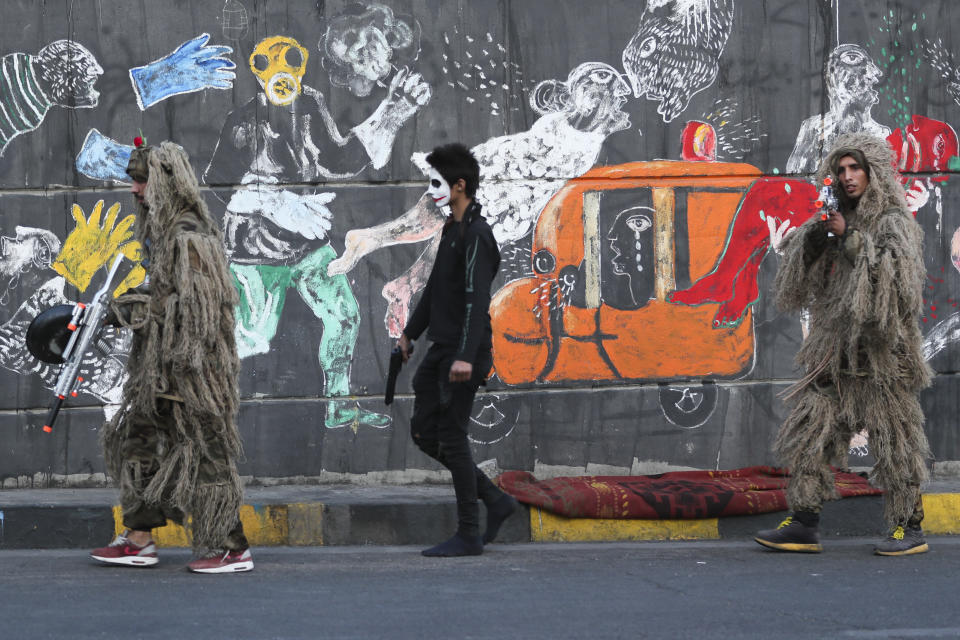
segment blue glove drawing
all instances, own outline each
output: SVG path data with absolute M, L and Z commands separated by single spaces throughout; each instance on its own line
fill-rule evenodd
M 230 46 L 205 46 L 210 37 L 208 33 L 204 33 L 199 36 L 180 45 L 175 51 L 160 59 L 143 66 L 130 69 L 130 75 L 140 108 L 143 110 L 171 96 L 199 91 L 208 88 L 231 89 L 235 78 L 235 63 L 226 56 L 234 51 Z
M 133 146 L 123 145 L 103 135 L 96 129 L 91 129 L 87 135 L 76 160 L 77 170 L 84 175 L 95 180 L 114 181 L 129 183 L 131 182 L 126 170 Z

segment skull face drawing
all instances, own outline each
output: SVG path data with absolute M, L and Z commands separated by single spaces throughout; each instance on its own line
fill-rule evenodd
M 307 50 L 295 39 L 282 36 L 273 36 L 263 40 L 256 45 L 249 59 L 249 65 L 264 91 L 268 100 L 273 104 L 279 106 L 289 105 L 295 101 L 302 91 L 301 82 L 309 55 Z

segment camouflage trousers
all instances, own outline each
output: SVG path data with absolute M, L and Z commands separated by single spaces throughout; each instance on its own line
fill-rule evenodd
M 205 523 L 196 521 L 196 514 L 187 513 L 167 499 L 173 491 L 173 486 L 164 486 L 164 499 L 157 503 L 148 502 L 144 497 L 144 490 L 164 465 L 165 454 L 169 453 L 175 431 L 172 425 L 172 417 L 161 411 L 158 419 L 148 420 L 141 417 L 132 419 L 127 423 L 125 436 L 119 446 L 121 459 L 127 468 L 135 470 L 129 477 L 130 482 L 121 482 L 121 504 L 123 515 L 123 525 L 129 529 L 146 531 L 166 525 L 169 520 L 181 525 L 186 524 L 188 515 L 195 520 L 190 523 L 193 530 L 212 527 L 229 531 L 221 547 L 232 550 L 243 550 L 249 546 L 237 511 L 232 509 L 231 523 Z M 237 483 L 236 465 L 219 441 L 210 438 L 205 444 L 206 453 L 198 455 L 196 474 L 196 488 L 222 486 Z
M 868 434 L 870 450 L 876 461 L 870 475 L 871 482 L 884 489 L 884 517 L 890 529 L 899 525 L 919 526 L 924 517 L 920 487 L 928 478 L 926 463 L 931 454 L 923 428 L 924 419 L 917 392 L 894 384 L 880 385 L 865 377 L 841 376 L 836 381 L 824 376 L 809 384 L 796 395 L 794 407 L 779 431 L 774 447 L 779 459 L 790 468 L 791 477 L 786 494 L 791 511 L 819 512 L 823 501 L 837 497 L 831 465 L 847 468 L 849 446 L 853 436 L 864 430 Z

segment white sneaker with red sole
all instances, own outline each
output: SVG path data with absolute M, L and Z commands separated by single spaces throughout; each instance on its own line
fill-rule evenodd
M 254 567 L 251 553 L 249 549 L 241 551 L 221 551 L 209 556 L 191 561 L 187 566 L 190 571 L 200 573 L 231 573 L 251 571 Z
M 91 557 L 96 560 L 107 564 L 123 566 L 142 567 L 154 566 L 159 562 L 154 542 L 152 541 L 142 547 L 135 545 L 125 536 L 129 531 L 124 531 L 115 538 L 108 546 L 96 549 L 91 552 Z

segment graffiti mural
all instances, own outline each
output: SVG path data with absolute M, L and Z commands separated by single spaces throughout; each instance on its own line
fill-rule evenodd
M 232 48 L 225 46 L 207 46 L 210 34 L 204 33 L 199 36 L 182 44 L 171 53 L 146 65 L 130 69 L 130 77 L 141 111 L 173 96 L 195 92 L 209 88 L 220 89 L 230 89 L 233 85 L 235 63 L 225 57 L 232 52 Z
M 46 230 L 17 228 L 17 238 L 0 238 L 3 247 L 0 271 L 6 280 L 8 274 L 15 273 L 15 278 L 28 269 L 34 278 L 44 280 L 18 308 L 0 325 L 0 366 L 25 375 L 38 376 L 45 388 L 52 389 L 56 383 L 59 367 L 38 360 L 27 350 L 25 335 L 30 322 L 42 311 L 56 305 L 72 303 L 67 286 L 84 293 L 98 275 L 109 265 L 117 254 L 124 255 L 136 265 L 113 292 L 115 296 L 144 283 L 146 272 L 140 264 L 141 248 L 133 236 L 134 215 L 128 215 L 120 219 L 120 203 L 111 205 L 103 216 L 104 200 L 98 200 L 87 216 L 77 203 L 70 208 L 75 227 L 62 243 L 54 234 Z M 109 405 L 115 405 L 119 400 L 125 376 L 125 363 L 131 337 L 127 331 L 110 327 L 102 331 L 100 345 L 92 357 L 85 358 L 81 374 L 83 381 L 76 387 L 80 393 L 88 394 Z M 114 409 L 107 407 L 108 414 Z
M 188 150 L 223 236 L 240 302 L 234 328 L 242 358 L 240 424 L 248 450 L 243 474 L 250 477 L 404 481 L 435 470 L 409 451 L 409 371 L 402 371 L 395 404 L 380 405 L 389 352 L 426 281 L 447 213 L 426 197 L 426 151 L 456 139 L 471 147 L 481 166 L 480 200 L 503 257 L 491 308 L 495 359 L 486 391 L 477 396 L 470 438 L 478 456 L 496 468 L 574 472 L 600 466 L 624 473 L 773 464 L 768 445 L 785 412 L 777 393 L 802 374 L 791 363 L 805 335 L 805 318 L 779 313 L 769 295 L 783 239 L 816 213 L 820 187 L 811 177 L 837 135 L 863 130 L 885 138 L 893 149 L 910 210 L 924 230 L 928 281 L 923 295 L 925 355 L 939 373 L 955 372 L 960 354 L 960 196 L 954 175 L 960 168 L 960 41 L 960 4 L 943 0 L 881 0 L 871 3 L 765 1 L 762 8 L 734 0 L 560 0 L 550 3 L 400 3 L 372 0 L 311 3 L 208 0 L 133 14 L 122 0 L 98 0 L 96 12 L 59 12 L 33 3 L 13 3 L 0 30 L 0 324 L 0 429 L 21 429 L 30 451 L 0 449 L 0 479 L 102 472 L 94 452 L 97 423 L 120 393 L 129 336 L 112 329 L 70 414 L 72 429 L 52 464 L 30 421 L 57 372 L 28 354 L 22 336 L 33 316 L 52 305 L 83 298 L 117 253 L 139 261 L 124 186 L 132 138 L 172 139 Z M 960 460 L 959 438 L 947 407 L 960 392 L 955 376 L 941 375 L 923 399 L 937 462 Z M 871 453 L 865 433 L 850 441 L 852 465 Z M 146 272 L 137 267 L 117 291 L 143 283 Z M 122 30 L 109 22 L 110 15 L 126 15 Z
M 9 53 L 0 58 L 3 73 L 0 79 L 0 156 L 5 152 L 9 143 L 17 136 L 33 131 L 41 125 L 51 107 L 92 108 L 98 104 L 99 94 L 93 86 L 104 71 L 90 51 L 78 43 L 68 40 L 58 40 L 45 46 L 35 55 L 19 53 Z
M 670 122 L 686 109 L 692 96 L 713 84 L 718 74 L 718 59 L 724 48 L 732 25 L 734 0 L 649 0 L 641 17 L 639 29 L 623 51 L 622 60 L 635 96 L 659 102 L 657 110 L 665 122 Z
M 593 166 L 604 141 L 609 135 L 629 127 L 629 118 L 621 109 L 630 90 L 617 70 L 603 63 L 584 63 L 572 70 L 565 81 L 550 80 L 539 83 L 530 97 L 530 107 L 540 115 L 529 131 L 490 139 L 471 149 L 481 165 L 481 183 L 476 198 L 485 205 L 485 215 L 500 246 L 527 238 L 540 211 L 561 186 L 565 177 L 579 175 Z M 445 214 L 424 194 L 414 207 L 395 220 L 371 228 L 351 230 L 347 235 L 344 255 L 329 266 L 330 273 L 344 273 L 352 268 L 361 257 L 384 246 L 429 240 L 430 244 L 408 271 L 385 286 L 382 295 L 390 302 L 385 322 L 391 337 L 399 337 L 407 318 L 412 296 L 423 288 L 434 257 Z M 416 154 L 412 162 L 426 175 L 425 154 Z
M 208 46 L 209 34 L 205 33 L 182 44 L 169 54 L 160 59 L 146 65 L 130 69 L 129 73 L 137 103 L 141 111 L 173 96 L 211 89 L 230 89 L 233 85 L 235 64 L 226 56 L 232 52 L 232 48 L 224 46 Z M 81 150 L 76 159 L 77 170 L 84 175 L 96 180 L 128 182 L 125 170 L 133 146 L 119 143 L 95 129 L 91 129 L 84 140 Z
M 418 22 L 396 16 L 391 8 L 379 3 L 369 3 L 365 5 L 354 5 L 330 21 L 318 45 L 331 82 L 335 86 L 348 88 L 353 95 L 360 97 L 368 96 L 376 86 L 385 87 L 383 81 L 401 66 L 413 65 L 420 50 L 420 26 Z
M 230 267 L 241 297 L 236 338 L 241 357 L 268 352 L 283 310 L 287 289 L 294 289 L 320 322 L 318 360 L 324 374 L 326 394 L 334 399 L 327 404 L 325 424 L 330 428 L 365 425 L 380 428 L 390 425 L 391 417 L 362 408 L 355 401 L 335 399 L 350 395 L 350 372 L 360 320 L 358 304 L 346 276 L 328 273 L 328 266 L 337 256 L 327 237 L 334 217 L 329 207 L 336 196 L 331 192 L 299 193 L 281 188 L 281 182 L 304 182 L 355 175 L 369 164 L 379 168 L 388 160 L 393 140 L 402 124 L 430 99 L 430 89 L 417 74 L 404 69 L 395 74 L 380 105 L 372 115 L 343 137 L 325 104 L 324 95 L 303 82 L 310 53 L 294 38 L 274 35 L 257 43 L 248 63 L 263 91 L 227 117 L 215 153 L 203 177 L 209 183 L 242 184 L 227 201 L 224 224 Z M 354 83 L 350 87 L 365 95 L 372 87 Z M 376 38 L 369 41 L 375 55 L 382 52 Z
M 802 123 L 794 149 L 786 165 L 787 173 L 813 173 L 830 148 L 834 139 L 842 133 L 862 131 L 882 137 L 889 135 L 890 128 L 875 122 L 871 110 L 878 101 L 876 86 L 883 76 L 880 69 L 861 46 L 854 44 L 844 44 L 833 49 L 826 66 L 825 89 L 829 103 L 829 112 L 809 117 Z

